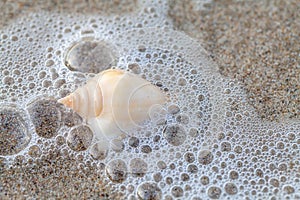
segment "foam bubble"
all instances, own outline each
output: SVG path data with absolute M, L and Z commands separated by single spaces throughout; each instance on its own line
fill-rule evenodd
M 106 142 L 101 141 L 96 143 L 91 147 L 90 152 L 91 156 L 95 159 L 98 160 L 102 160 L 106 158 L 108 153 L 109 146 L 110 145 Z
M 126 179 L 127 175 L 127 167 L 126 163 L 122 160 L 120 159 L 116 159 L 118 160 L 113 160 L 108 163 L 106 167 L 106 172 L 111 181 L 116 182 L 122 182 Z
M 93 136 L 93 134 L 91 130 L 88 126 L 83 125 L 79 125 L 79 126 L 72 128 L 68 134 L 66 141 L 68 145 L 72 150 L 77 151 L 83 151 L 87 149 L 91 144 Z
M 130 169 L 130 173 L 134 176 L 138 177 L 142 177 L 146 174 L 148 169 L 147 164 L 143 159 L 139 158 L 135 158 L 131 160 L 129 165 Z

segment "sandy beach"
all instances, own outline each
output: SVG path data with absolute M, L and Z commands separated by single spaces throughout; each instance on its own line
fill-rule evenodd
M 151 7 L 136 0 L 112 1 L 46 1 L 15 1 L 0 1 L 0 28 L 1 70 L 0 119 L 0 166 L 0 199 L 158 199 L 246 199 L 300 199 L 300 165 L 299 161 L 300 129 L 299 124 L 300 106 L 300 0 L 248 1 L 233 0 L 211 1 L 187 0 L 183 1 L 171 0 L 151 3 Z M 168 28 L 186 35 L 192 45 L 198 42 L 208 55 L 207 63 L 218 67 L 215 82 L 227 80 L 229 89 L 220 89 L 226 98 L 219 101 L 229 103 L 221 128 L 207 128 L 212 122 L 201 122 L 214 117 L 210 100 L 209 91 L 201 93 L 197 92 L 197 85 L 183 79 L 175 82 L 189 94 L 198 94 L 196 100 L 192 100 L 183 109 L 173 105 L 168 107 L 168 112 L 175 116 L 173 121 L 188 129 L 183 142 L 172 143 L 164 136 L 166 129 L 161 124 L 158 128 L 148 129 L 163 132 L 147 139 L 139 139 L 135 137 L 125 140 L 123 149 L 115 151 L 103 160 L 94 160 L 86 150 L 90 148 L 82 138 L 72 144 L 83 149 L 77 151 L 71 148 L 69 137 L 70 130 L 83 124 L 85 120 L 72 111 L 67 110 L 57 103 L 55 99 L 69 93 L 84 83 L 89 75 L 77 73 L 64 79 L 60 76 L 70 73 L 65 69 L 59 70 L 66 53 L 46 45 L 61 40 L 62 49 L 67 49 L 70 36 L 64 37 L 70 33 L 76 38 L 99 34 L 95 30 L 103 31 L 103 38 L 108 38 L 119 31 L 151 27 L 159 29 Z M 179 62 L 188 69 L 177 74 L 199 77 L 195 82 L 209 88 L 201 78 L 209 70 L 195 71 L 188 59 L 184 60 L 186 55 L 166 50 L 154 50 L 142 44 L 138 50 L 127 50 L 134 53 L 121 61 L 130 64 L 129 70 L 138 73 L 145 73 L 143 77 L 150 77 L 166 92 L 174 90 L 164 85 L 164 71 L 159 68 L 164 62 L 164 57 L 170 56 L 174 66 Z M 28 107 L 28 111 L 23 111 L 27 115 L 34 116 L 43 115 L 45 122 L 31 120 L 28 137 L 10 134 L 23 131 L 9 125 L 13 123 L 26 126 L 26 122 L 13 121 L 24 116 L 10 115 L 5 112 L 7 105 L 18 104 L 18 93 L 24 93 L 24 100 L 31 92 L 26 92 L 31 87 L 36 88 L 36 94 L 51 90 L 60 92 L 53 99 L 49 98 L 41 106 L 41 110 Z M 139 162 L 128 164 L 130 170 L 140 163 L 149 167 L 153 165 L 157 171 L 141 172 L 135 174 L 129 170 L 131 183 L 123 182 L 122 162 L 114 171 L 108 168 L 115 155 L 121 157 L 128 149 L 128 160 L 141 159 Z M 16 71 L 14 66 L 27 66 L 25 74 L 38 67 L 41 62 L 43 66 L 36 76 L 20 77 L 24 73 Z M 203 150 L 199 145 L 205 144 L 204 137 L 216 134 L 210 149 Z M 54 13 L 55 20 L 42 21 L 42 15 L 36 18 L 29 13 Z M 212 109 L 212 114 L 200 109 L 196 116 L 189 116 L 188 106 Z M 153 62 L 157 69 L 153 71 L 140 69 L 138 63 Z M 35 47 L 30 52 L 30 60 L 21 59 L 27 47 L 27 40 Z M 160 159 L 151 164 L 144 161 L 152 154 L 160 155 Z M 233 96 L 240 91 L 245 92 L 246 98 Z M 42 38 L 31 38 L 30 29 L 35 30 L 34 34 Z M 38 130 L 35 126 L 44 123 L 49 125 Z M 24 28 L 23 24 L 32 21 L 33 26 Z M 51 117 L 41 114 L 43 109 L 52 115 Z M 194 119 L 199 127 L 189 125 Z M 171 145 L 165 150 L 158 149 L 164 145 Z M 177 71 L 165 70 L 171 76 Z M 84 24 L 91 24 L 89 29 L 83 29 Z M 28 81 L 22 89 L 23 80 Z M 166 153 L 171 156 L 163 160 Z M 57 118 L 63 122 L 56 124 Z M 52 33 L 52 29 L 61 31 Z M 50 108 L 59 108 L 57 112 Z M 84 18 L 85 14 L 93 16 Z M 231 90 L 238 88 L 236 93 Z M 178 134 L 178 127 L 174 133 Z M 44 105 L 50 106 L 47 110 Z

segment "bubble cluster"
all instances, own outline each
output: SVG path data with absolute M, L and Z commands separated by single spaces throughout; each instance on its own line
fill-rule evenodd
M 3 189 L 8 196 L 23 193 L 28 196 L 42 194 L 44 198 L 60 198 L 66 194 L 70 197 L 101 199 L 275 199 L 296 199 L 299 195 L 299 144 L 299 123 L 294 121 L 272 122 L 261 121 L 254 109 L 247 104 L 245 92 L 238 82 L 221 76 L 216 65 L 199 43 L 184 33 L 173 30 L 169 20 L 165 19 L 167 3 L 159 1 L 120 1 L 128 3 L 125 11 L 114 16 L 116 10 L 121 9 L 117 0 L 114 6 L 108 3 L 112 8 L 98 12 L 83 13 L 40 10 L 30 12 L 0 29 L 2 55 L 0 61 L 1 74 L 0 95 L 0 165 L 3 172 L 0 177 L 0 181 L 5 183 Z M 167 97 L 167 102 L 161 106 L 155 106 L 148 114 L 150 119 L 130 134 L 124 133 L 120 137 L 104 140 L 94 137 L 95 133 L 89 128 L 87 121 L 71 110 L 58 103 L 57 99 L 62 98 L 84 84 L 97 73 L 112 67 L 127 71 L 147 80 L 160 89 Z M 19 184 L 23 185 L 24 189 L 19 189 Z

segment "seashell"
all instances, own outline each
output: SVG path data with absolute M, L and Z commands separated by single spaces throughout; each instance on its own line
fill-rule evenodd
M 139 128 L 145 121 L 150 119 L 151 115 L 151 110 L 158 105 L 163 105 L 167 97 L 160 89 L 144 79 L 143 79 L 136 75 L 122 70 L 110 69 L 100 73 L 90 80 L 83 86 L 79 88 L 69 95 L 57 101 L 72 109 L 85 119 L 98 139 L 110 139 L 130 134 L 135 128 Z

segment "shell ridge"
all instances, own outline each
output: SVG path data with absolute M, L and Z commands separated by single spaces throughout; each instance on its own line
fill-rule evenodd
M 151 83 L 147 83 L 143 84 L 143 85 L 136 88 L 131 92 L 131 94 L 127 100 L 126 105 L 125 107 L 127 108 L 126 111 L 126 113 L 130 120 L 130 124 L 131 123 L 134 125 L 132 126 L 141 127 L 141 126 L 136 123 L 132 118 L 129 111 L 129 107 L 131 95 L 135 93 L 135 91 L 147 85 L 151 85 Z M 113 108 L 112 110 L 112 114 L 113 118 L 116 123 L 116 124 L 120 130 L 124 131 L 123 132 L 128 134 L 128 131 L 130 130 L 124 130 L 118 122 L 117 118 L 116 120 L 116 116 Z
M 91 87 L 89 86 L 91 86 L 93 82 L 92 81 L 94 80 L 89 81 L 87 84 L 86 84 L 84 88 L 85 88 L 86 94 L 86 100 L 85 104 L 87 105 L 85 105 L 87 108 L 87 113 L 93 113 L 93 104 L 91 107 L 90 104 L 93 100 L 93 97 L 89 96 L 91 95 L 90 91 Z
M 115 96 L 113 93 L 112 98 L 110 104 L 111 110 L 112 112 L 111 113 L 113 121 L 119 129 L 121 131 L 127 134 L 127 131 L 122 128 L 117 121 L 118 121 L 115 115 L 114 110 L 114 106 L 113 104 L 114 100 L 114 96 Z M 118 80 L 118 84 L 117 82 L 114 89 L 115 91 L 117 87 L 123 79 L 125 75 L 128 75 L 128 73 L 123 73 L 123 77 Z M 127 101 L 125 107 L 128 107 L 129 103 L 129 101 Z
M 125 72 L 123 76 L 116 85 L 115 92 L 112 97 L 111 105 L 112 115 L 114 121 L 120 130 L 127 134 L 131 128 L 129 129 L 129 127 L 134 127 L 135 126 L 139 127 L 132 119 L 132 118 L 129 113 L 129 106 L 131 94 L 133 94 L 132 90 L 134 91 L 140 88 L 150 84 L 151 86 L 151 83 L 137 76 L 131 74 L 127 72 Z M 130 91 L 130 95 L 124 94 L 130 97 L 124 102 L 121 102 L 125 104 L 122 107 L 115 102 L 120 99 L 115 96 L 120 94 L 118 93 L 120 92 L 124 92 L 125 90 Z M 118 118 L 116 114 L 116 109 L 118 110 L 123 109 L 123 110 L 126 114 L 126 118 L 128 118 L 130 122 L 130 123 L 127 122 L 122 124 Z M 130 85 L 124 90 L 122 90 L 118 87 L 123 87 L 125 83 L 123 85 L 122 82 L 126 81 L 124 82 L 131 83 L 127 81 L 133 81 L 134 80 L 141 82 L 145 82 L 140 86 L 136 87 L 136 85 Z M 128 125 L 131 123 L 132 125 Z M 128 128 L 124 128 L 127 127 L 128 127 Z
M 104 103 L 103 93 L 99 80 L 97 80 L 95 85 L 96 89 L 95 87 L 96 92 L 95 90 L 93 94 L 94 102 L 93 100 L 95 111 L 95 116 L 98 117 L 100 116 L 103 110 L 103 101 Z M 99 111 L 98 109 L 99 107 Z M 100 104 L 102 105 L 99 105 Z
M 149 111 L 152 106 L 156 104 L 161 105 L 161 100 L 164 95 L 161 90 L 154 85 L 150 82 L 140 77 L 130 73 L 126 73 L 124 77 L 120 80 L 116 87 L 115 93 L 112 98 L 112 104 L 111 102 L 113 119 L 120 130 L 127 134 L 135 127 L 139 128 L 143 126 L 137 122 L 142 122 L 143 120 L 150 119 Z M 128 98 L 122 102 L 122 107 L 118 104 L 120 104 L 119 100 L 116 95 L 128 96 Z M 130 102 L 135 101 L 134 97 L 135 93 L 137 98 L 138 102 L 142 102 L 134 107 L 135 104 Z M 143 92 L 139 93 L 138 91 L 143 90 L 145 87 L 145 91 L 144 95 L 145 97 L 144 101 L 141 97 L 143 97 Z M 136 116 L 135 120 L 131 114 L 137 113 L 141 116 Z M 122 81 L 131 81 L 127 85 Z M 147 113 L 143 115 L 143 114 L 147 107 Z M 159 98 L 153 98 L 156 94 Z M 130 109 L 133 109 L 133 112 L 130 112 Z M 122 111 L 123 109 L 123 114 L 119 115 Z M 123 87 L 128 86 L 127 89 Z M 143 102 L 147 104 L 143 105 Z
M 87 101 L 88 103 L 89 98 L 86 94 L 87 90 L 86 85 L 85 86 L 78 88 L 74 93 L 77 95 L 74 95 L 73 100 L 74 104 L 75 102 L 75 107 L 74 107 L 82 117 L 89 117 L 87 110 L 90 109 L 87 107 L 88 105 Z
M 129 96 L 128 101 L 128 105 L 130 105 L 131 98 L 134 94 L 135 93 L 140 89 L 144 87 L 149 85 L 151 86 L 153 85 L 149 82 L 147 83 L 146 83 L 134 89 Z M 131 115 L 129 111 L 129 107 L 128 106 L 127 111 L 128 115 L 132 123 L 138 127 L 140 127 L 140 125 L 139 125 L 133 120 Z
M 157 92 L 158 94 L 162 94 L 162 95 L 160 98 L 154 99 L 152 95 L 153 100 L 154 101 L 145 105 L 150 107 L 148 108 L 147 112 L 147 115 L 148 119 L 151 119 L 150 113 L 152 109 L 156 106 L 162 106 L 162 103 L 158 102 L 157 100 L 161 98 L 162 97 L 165 99 L 165 94 L 163 93 L 162 92 L 159 88 L 155 87 L 154 85 L 149 82 L 149 84 L 146 84 L 142 86 L 139 88 L 138 88 L 132 92 L 131 96 L 139 90 L 137 89 L 142 89 L 140 88 L 150 86 L 152 90 L 157 90 L 153 92 Z M 129 115 L 132 120 L 131 114 L 130 112 Z M 150 93 L 149 96 L 150 96 L 154 93 Z M 135 124 L 135 122 L 133 119 L 132 122 L 133 120 Z M 129 101 L 131 98 L 130 96 L 130 98 Z

